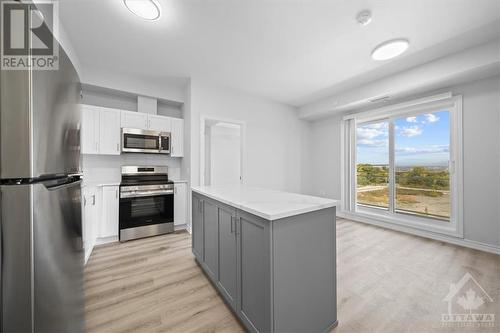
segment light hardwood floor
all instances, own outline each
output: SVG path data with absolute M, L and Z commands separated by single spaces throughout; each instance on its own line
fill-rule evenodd
M 455 246 L 444 243 L 354 222 L 339 219 L 337 224 L 338 254 L 338 313 L 339 325 L 334 332 L 500 332 L 500 256 Z M 96 247 L 86 268 L 86 322 L 88 332 L 242 332 L 242 328 L 194 261 L 189 234 L 182 232 L 119 244 Z M 482 295 L 484 303 L 478 310 L 482 313 L 494 313 L 496 317 L 495 328 L 459 327 L 443 328 L 441 324 L 441 314 L 447 313 L 447 303 L 443 301 L 449 290 L 450 284 L 458 282 L 467 271 L 472 275 L 495 302 L 490 302 Z M 466 312 L 454 302 L 454 313 Z

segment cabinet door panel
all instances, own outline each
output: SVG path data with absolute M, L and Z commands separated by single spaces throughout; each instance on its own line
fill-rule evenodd
M 197 196 L 193 194 L 192 197 L 192 249 L 193 253 L 201 263 L 204 261 L 203 244 L 203 232 L 204 234 L 203 225 L 203 218 L 202 211 L 203 203 L 201 199 Z
M 174 185 L 174 225 L 181 225 L 186 224 L 186 220 L 187 198 L 187 191 L 185 183 L 178 183 Z
M 164 132 L 171 132 L 171 118 L 169 117 L 160 116 L 152 115 L 148 115 L 148 128 L 151 130 L 159 131 Z
M 121 127 L 123 128 L 127 128 L 144 129 L 144 130 L 148 129 L 148 116 L 147 114 L 138 112 L 122 111 L 121 116 Z
M 271 320 L 270 316 L 271 308 L 271 289 L 270 244 L 270 222 L 250 214 L 238 210 L 238 252 L 238 284 L 238 311 L 247 326 L 253 327 L 256 331 L 263 332 L 267 332 L 271 330 Z
M 86 263 L 93 249 L 97 237 L 96 228 L 97 223 L 99 219 L 97 215 L 97 189 L 94 187 L 86 187 L 82 189 L 83 201 L 84 207 L 82 211 L 83 213 L 83 237 L 85 257 L 85 263 Z
M 172 118 L 171 135 L 171 157 L 183 157 L 183 146 L 184 136 L 183 132 L 184 124 L 184 120 L 182 119 L 176 118 Z
M 100 147 L 99 154 L 116 155 L 120 154 L 120 111 L 111 109 L 102 108 L 100 111 L 100 128 L 102 129 L 100 132 Z
M 119 197 L 118 193 L 119 189 L 117 186 L 104 186 L 102 193 L 102 219 L 100 227 L 100 237 L 111 237 L 118 236 L 119 222 Z
M 219 223 L 219 276 L 218 283 L 222 291 L 228 302 L 234 307 L 237 293 L 237 277 L 236 228 L 236 215 L 234 210 L 218 207 Z
M 210 200 L 204 199 L 203 204 L 204 237 L 204 261 L 208 270 L 209 275 L 217 282 L 218 260 L 218 210 L 215 202 Z

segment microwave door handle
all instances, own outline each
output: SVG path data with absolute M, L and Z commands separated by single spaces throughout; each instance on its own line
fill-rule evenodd
M 161 153 L 162 147 L 162 137 L 160 133 L 159 138 L 159 148 L 158 152 Z

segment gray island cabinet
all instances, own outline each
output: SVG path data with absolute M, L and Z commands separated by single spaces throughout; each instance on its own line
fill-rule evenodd
M 283 192 L 240 187 L 221 188 L 207 187 L 192 187 L 192 250 L 198 263 L 247 330 L 253 332 L 328 332 L 337 325 L 336 280 L 336 246 L 335 213 L 337 201 Z

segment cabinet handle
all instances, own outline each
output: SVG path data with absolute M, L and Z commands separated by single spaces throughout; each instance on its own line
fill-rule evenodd
M 201 213 L 202 212 L 203 200 L 200 200 L 199 203 L 199 212 Z
M 233 221 L 234 219 L 235 221 L 235 217 L 231 216 L 231 221 L 230 228 L 232 230 L 230 230 L 232 234 L 234 232 Z
M 235 219 L 235 228 L 236 234 L 238 237 L 241 233 L 241 222 L 242 218 L 240 217 L 236 218 Z M 239 220 L 239 223 L 236 221 Z M 238 227 L 239 224 L 239 228 Z M 239 229 L 239 231 L 237 230 Z
M 177 187 L 174 187 L 174 193 L 176 196 L 177 192 Z
M 115 195 L 117 199 L 118 197 L 118 190 L 115 190 Z
M 119 143 L 117 143 L 116 148 L 117 146 L 117 150 L 119 153 Z
M 95 194 L 91 197 L 93 198 L 92 203 L 92 205 L 95 205 L 96 203 L 95 196 L 96 198 Z
M 88 205 L 87 204 L 87 201 L 85 195 L 83 198 L 84 206 Z

